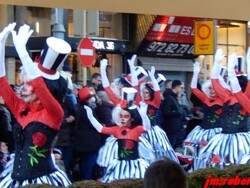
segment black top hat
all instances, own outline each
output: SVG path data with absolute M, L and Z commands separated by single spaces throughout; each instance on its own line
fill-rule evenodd
M 126 87 L 122 88 L 122 100 L 127 101 L 127 104 L 129 105 L 125 106 L 129 109 L 131 109 L 136 108 L 136 104 L 135 106 L 134 103 L 137 91 L 135 88 L 129 87 Z
M 135 69 L 136 74 L 139 82 L 147 78 L 148 74 L 143 67 L 139 66 L 138 65 Z
M 238 58 L 236 59 L 238 59 L 237 63 L 235 67 L 236 74 L 239 75 L 243 75 L 244 73 L 244 65 L 245 61 L 243 56 L 238 56 Z
M 165 76 L 159 73 L 157 75 L 156 81 L 157 79 L 158 84 L 160 85 L 166 81 L 166 80 Z
M 43 51 L 41 56 L 41 60 L 38 66 L 42 76 L 46 78 L 51 80 L 55 80 L 59 78 L 60 76 L 59 72 L 57 70 L 58 67 L 64 62 L 68 55 L 71 51 L 71 48 L 69 44 L 65 41 L 61 39 L 53 37 L 50 37 L 46 39 L 46 45 Z
M 220 75 L 222 78 L 223 78 L 227 70 L 227 67 L 223 66 L 221 66 Z

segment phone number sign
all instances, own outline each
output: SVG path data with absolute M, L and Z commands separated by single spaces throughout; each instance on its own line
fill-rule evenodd
M 152 41 L 144 40 L 141 44 L 139 49 L 138 50 L 137 54 L 141 56 L 148 57 L 162 57 L 181 58 L 193 58 L 194 54 L 194 44 L 192 43 L 180 43 L 172 42 L 156 41 Z

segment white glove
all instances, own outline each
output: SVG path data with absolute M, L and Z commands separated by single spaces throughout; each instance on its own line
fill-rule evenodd
M 145 103 L 141 101 L 139 104 L 140 106 L 138 110 L 140 114 L 142 119 L 142 123 L 144 128 L 144 130 L 148 131 L 151 127 L 150 121 L 147 115 L 147 113 L 148 105 Z
M 148 74 L 151 80 L 153 87 L 154 91 L 159 91 L 160 89 L 159 85 L 154 75 L 155 75 L 155 67 L 153 66 L 152 65 L 151 70 L 148 70 Z
M 105 88 L 110 86 L 109 80 L 108 80 L 106 71 L 107 65 L 107 61 L 108 63 L 107 59 L 102 59 L 100 62 L 100 71 L 102 83 L 102 86 Z
M 231 53 L 233 54 L 229 55 L 228 62 L 228 75 L 229 79 L 236 77 L 235 67 L 237 63 L 237 57 L 236 53 Z
M 248 47 L 246 59 L 247 67 L 247 77 L 249 81 L 250 79 L 250 47 Z
M 16 25 L 16 23 L 11 23 L 7 26 L 6 26 L 0 34 L 0 77 L 2 77 L 6 75 L 5 68 L 5 43 L 7 38 L 10 33 L 14 28 Z
M 87 116 L 93 127 L 100 133 L 101 133 L 103 127 L 96 119 L 93 115 L 92 109 L 88 106 L 84 105 L 84 107 L 87 113 Z
M 23 66 L 25 74 L 26 74 L 27 80 L 28 81 L 29 81 L 41 76 L 41 73 L 38 67 L 38 63 L 34 62 L 30 62 L 29 64 Z
M 214 62 L 211 74 L 211 78 L 214 79 L 218 79 L 219 75 L 220 75 L 220 71 L 221 67 L 220 64 L 223 59 L 225 55 L 223 54 L 223 50 L 221 49 L 217 49 L 214 60 Z
M 135 67 L 135 61 L 137 57 L 137 55 L 133 55 L 132 58 L 127 60 L 128 63 L 130 68 L 131 82 L 132 86 L 138 86 L 138 78 L 136 74 Z
M 130 69 L 133 68 L 135 68 L 135 61 L 137 57 L 137 55 L 133 55 L 132 58 L 127 60 L 127 61 L 129 65 Z
M 201 69 L 200 62 L 195 62 L 193 65 L 193 76 L 191 82 L 191 86 L 190 84 L 191 88 L 197 88 L 198 77 Z
M 30 57 L 26 49 L 26 45 L 28 40 L 32 34 L 33 32 L 34 31 L 29 28 L 31 27 L 25 24 L 20 27 L 18 31 L 18 35 L 14 30 L 12 31 L 13 41 L 14 44 L 17 52 L 21 60 L 21 62 L 24 58 L 28 58 L 26 56 Z M 27 62 L 23 62 L 21 63 L 25 63 Z
M 232 93 L 237 93 L 241 91 L 241 88 L 238 81 L 237 77 L 236 76 L 230 79 L 230 84 Z
M 228 76 L 230 83 L 232 93 L 236 93 L 242 90 L 241 89 L 241 88 L 239 84 L 238 80 L 236 76 L 235 70 L 235 66 L 237 62 L 237 57 L 236 53 L 231 53 L 233 54 L 229 55 L 228 62 Z
M 218 78 L 220 83 L 222 87 L 226 89 L 231 90 L 230 87 L 225 81 L 222 76 L 218 76 L 220 77 Z

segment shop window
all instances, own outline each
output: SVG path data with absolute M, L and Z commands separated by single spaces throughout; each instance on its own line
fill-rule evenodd
M 26 24 L 30 25 L 31 27 L 34 31 L 32 36 L 47 36 L 51 35 L 51 24 L 50 26 L 51 20 L 51 9 L 49 8 L 29 7 L 19 6 L 15 6 L 14 12 L 15 18 L 14 18 L 17 24 L 17 28 L 16 26 L 17 30 L 21 25 Z

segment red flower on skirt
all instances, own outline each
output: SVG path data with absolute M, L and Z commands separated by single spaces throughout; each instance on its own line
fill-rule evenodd
M 203 141 L 201 143 L 200 141 L 200 146 L 203 147 L 207 145 L 207 142 Z
M 33 134 L 32 137 L 32 141 L 35 146 L 40 146 L 38 147 L 44 146 L 47 140 L 47 138 L 44 134 L 40 132 L 37 132 Z
M 217 156 L 213 156 L 212 158 L 212 162 L 216 164 L 220 162 L 220 158 Z
M 217 115 L 221 115 L 222 113 L 222 109 L 220 108 L 215 111 L 215 112 Z
M 126 140 L 125 142 L 125 146 L 127 149 L 131 149 L 134 148 L 134 142 L 131 140 Z

